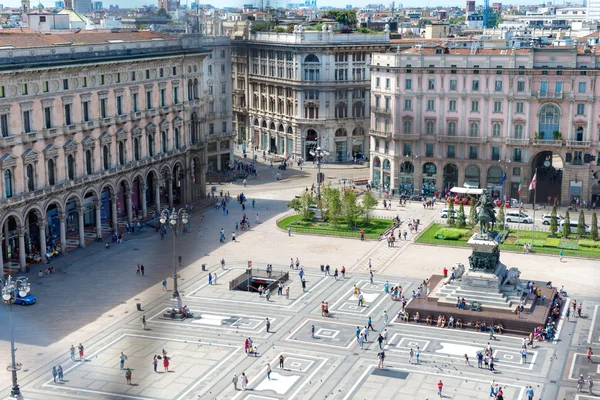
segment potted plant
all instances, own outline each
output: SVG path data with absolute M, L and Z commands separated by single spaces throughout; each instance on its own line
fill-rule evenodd
M 562 140 L 562 135 L 560 131 L 557 130 L 553 132 L 554 141 L 555 140 Z
M 534 132 L 534 140 L 537 140 L 538 138 L 538 132 L 536 132 L 538 131 Z

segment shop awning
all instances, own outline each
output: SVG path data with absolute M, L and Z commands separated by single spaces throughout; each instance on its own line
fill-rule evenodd
M 481 195 L 483 191 L 483 189 L 476 188 L 460 187 L 453 187 L 451 190 L 452 193 L 460 194 Z

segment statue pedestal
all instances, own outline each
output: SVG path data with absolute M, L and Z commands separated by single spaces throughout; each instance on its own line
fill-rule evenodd
M 468 290 L 489 293 L 500 293 L 502 283 L 502 279 L 505 269 L 504 264 L 498 263 L 494 271 L 479 271 L 469 270 L 463 276 L 459 287 L 464 290 Z

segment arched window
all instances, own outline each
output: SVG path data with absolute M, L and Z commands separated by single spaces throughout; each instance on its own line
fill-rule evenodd
M 471 137 L 475 137 L 479 136 L 479 124 L 476 122 L 471 122 L 469 128 L 469 134 Z
M 390 170 L 391 166 L 391 164 L 389 160 L 387 159 L 386 158 L 383 162 L 383 169 L 386 170 Z
M 73 156 L 74 155 L 70 154 L 67 157 L 67 176 L 69 180 L 74 180 L 75 176 L 75 164 L 74 166 L 75 161 Z
M 456 136 L 456 122 L 452 121 L 450 122 L 448 122 L 447 131 L 447 135 L 450 136 Z
M 167 140 L 167 133 L 164 131 L 162 131 L 161 134 L 161 139 L 162 153 L 166 153 L 168 151 Z
M 539 122 L 539 128 L 538 139 L 549 139 L 553 138 L 553 133 L 560 130 L 560 110 L 558 106 L 551 103 L 549 103 L 544 105 L 540 111 Z
M 155 149 L 154 148 L 154 138 L 152 134 L 149 134 L 148 137 L 147 142 L 148 140 L 148 154 L 150 157 L 154 156 Z
M 4 172 L 4 185 L 6 198 L 9 198 L 13 196 L 12 179 L 12 174 L 10 170 L 6 169 Z
M 193 83 L 191 79 L 189 80 L 188 81 L 188 99 L 189 101 L 193 100 Z
M 343 137 L 347 136 L 347 133 L 345 129 L 341 128 L 338 128 L 335 133 L 335 137 Z
M 133 145 L 134 157 L 135 161 L 139 161 L 140 159 L 140 145 L 139 140 L 138 138 L 134 138 Z
M 426 122 L 426 134 L 431 135 L 433 135 L 435 130 L 435 122 L 430 120 Z
M 199 86 L 198 79 L 194 79 L 193 86 L 193 91 L 194 99 L 199 99 Z
M 287 129 L 287 133 L 289 134 L 293 134 L 293 130 L 292 127 L 288 127 Z
M 54 185 L 55 183 L 55 164 L 53 159 L 49 159 L 47 162 L 47 168 L 48 184 L 50 185 Z
M 307 63 L 316 63 L 320 62 L 318 57 L 314 54 L 310 54 L 306 56 L 304 62 Z
M 283 124 L 280 124 L 278 128 L 278 132 L 284 132 L 284 129 Z
M 262 128 L 267 128 L 267 124 L 266 121 L 263 121 L 262 124 Z
M 494 137 L 500 137 L 501 135 L 501 125 L 498 123 L 494 123 L 492 127 L 493 138 Z
M 271 121 L 270 127 L 269 129 L 273 130 L 277 129 L 275 127 L 275 124 L 272 122 Z
M 514 138 L 518 139 L 522 139 L 523 137 L 523 125 L 518 124 L 520 125 L 515 125 L 514 130 Z
M 411 134 L 412 132 L 412 121 L 410 120 L 405 120 L 403 124 L 403 133 L 406 134 Z
M 35 189 L 35 182 L 34 169 L 32 164 L 28 164 L 26 169 L 27 179 L 27 187 L 29 191 L 34 191 Z
M 254 125 L 258 127 L 259 126 L 259 122 L 258 119 L 255 119 L 254 121 Z
M 110 168 L 110 159 L 109 148 L 107 145 L 103 147 L 103 164 L 104 170 L 109 170 Z
M 118 153 L 119 163 L 120 165 L 124 165 L 125 163 L 125 154 L 124 143 L 125 142 L 121 141 L 118 144 Z
M 384 121 L 384 132 L 389 132 L 390 128 L 390 121 L 387 117 Z
M 177 150 L 180 146 L 180 133 L 179 128 L 175 128 L 174 131 L 175 147 Z
M 356 127 L 353 131 L 352 136 L 364 136 L 364 129 L 361 127 Z
M 584 139 L 584 128 L 580 126 L 576 128 L 575 139 L 577 141 L 583 141 Z
M 87 175 L 91 175 L 93 172 L 92 159 L 92 155 L 91 150 L 87 150 L 85 155 L 86 173 Z

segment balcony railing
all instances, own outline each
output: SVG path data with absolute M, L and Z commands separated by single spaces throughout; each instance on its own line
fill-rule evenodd
M 542 99 L 545 98 L 562 99 L 563 97 L 563 93 L 561 92 L 549 93 L 551 92 L 543 92 L 539 91 L 538 93 L 537 91 L 537 97 Z
M 143 113 L 139 111 L 137 112 L 133 112 L 132 115 L 132 120 L 138 120 L 143 118 Z
M 99 121 L 99 126 L 102 127 L 107 127 L 113 124 L 113 118 L 111 117 L 107 117 L 105 118 L 101 118 Z
M 371 106 L 371 112 L 379 113 L 384 114 L 391 114 L 391 108 L 387 108 Z
M 568 140 L 567 140 L 566 141 L 566 146 L 576 148 L 589 148 L 591 145 L 591 141 Z
M 58 128 L 55 127 L 55 128 L 46 129 L 42 131 L 43 133 L 43 137 L 44 139 L 48 139 L 56 137 L 62 134 L 62 129 Z M 30 133 L 27 134 L 31 134 L 31 131 Z
M 96 121 L 85 121 L 87 122 L 82 122 L 81 127 L 82 125 L 82 130 L 91 130 L 95 128 L 97 126 Z
M 421 134 L 409 134 L 401 133 L 397 133 L 395 134 L 394 135 L 394 139 L 400 141 L 417 141 L 421 138 Z
M 382 138 L 388 140 L 391 138 L 391 132 L 386 132 L 375 130 L 370 130 L 370 135 L 375 137 Z
M 125 114 L 120 114 L 122 115 L 116 115 L 115 117 L 115 121 L 117 124 L 121 124 L 127 122 L 129 119 L 129 115 Z
M 533 144 L 537 146 L 549 146 L 558 147 L 562 146 L 563 142 L 562 140 L 555 140 L 537 139 L 533 139 Z
M 473 136 L 462 136 L 463 141 L 467 143 L 486 143 L 488 138 L 484 136 L 485 137 Z
M 453 143 L 457 143 L 461 142 L 464 138 L 464 136 L 450 135 L 441 135 L 437 136 L 438 141 L 443 142 Z
M 20 142 L 19 137 L 20 136 L 10 135 L 12 136 L 0 137 L 0 147 L 9 147 L 14 145 Z
M 506 144 L 511 145 L 524 146 L 529 144 L 529 138 L 506 138 Z

